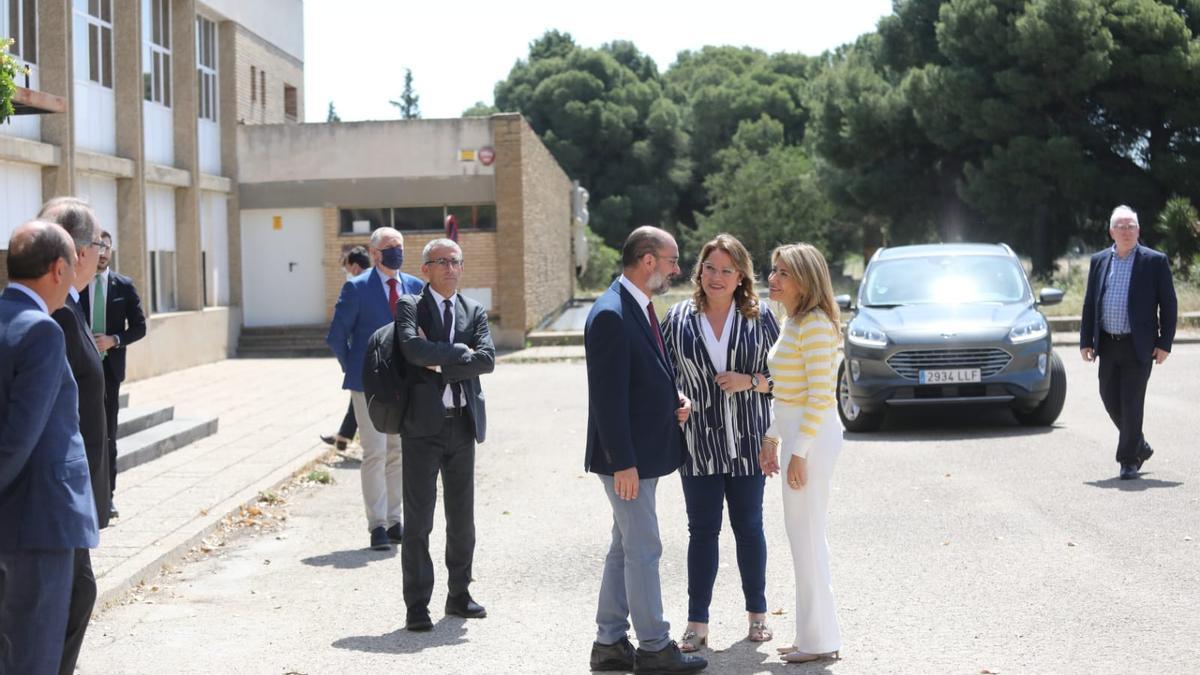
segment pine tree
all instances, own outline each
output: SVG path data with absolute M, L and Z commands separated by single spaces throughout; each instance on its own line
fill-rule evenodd
M 411 69 L 406 68 L 405 73 L 404 86 L 400 100 L 390 100 L 389 103 L 399 109 L 402 119 L 408 120 L 413 119 L 419 119 L 421 116 L 419 108 L 419 96 L 415 94 L 412 83 L 413 79 Z
M 337 113 L 334 104 L 331 100 L 329 103 L 326 122 L 332 123 L 333 122 L 340 122 L 342 121 L 340 117 Z

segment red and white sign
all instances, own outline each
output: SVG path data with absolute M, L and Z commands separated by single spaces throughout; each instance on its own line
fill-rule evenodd
M 485 166 L 489 166 L 494 162 L 495 156 L 495 150 L 490 146 L 486 146 L 479 149 L 477 155 L 479 162 Z

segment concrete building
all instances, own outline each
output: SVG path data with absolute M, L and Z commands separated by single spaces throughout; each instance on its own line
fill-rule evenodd
M 149 317 L 149 336 L 129 353 L 129 378 L 135 379 L 234 355 L 242 327 L 326 323 L 343 278 L 338 263 L 342 250 L 366 242 L 371 227 L 394 225 L 406 233 L 407 271 L 418 275 L 420 248 L 440 232 L 447 213 L 459 218 L 470 293 L 491 308 L 499 344 L 520 347 L 526 332 L 572 297 L 573 279 L 569 181 L 519 114 L 473 119 L 307 125 L 303 123 L 303 2 L 295 0 L 0 0 L 0 35 L 17 39 L 11 50 L 31 69 L 26 88 L 64 100 L 66 113 L 17 116 L 0 127 L 0 282 L 10 230 L 35 215 L 43 200 L 68 193 L 88 199 L 115 240 L 114 268 L 136 281 Z
M 421 250 L 430 239 L 443 236 L 446 216 L 455 215 L 464 252 L 464 294 L 483 303 L 493 321 L 493 336 L 499 346 L 521 347 L 527 332 L 573 297 L 575 269 L 571 236 L 571 182 L 520 114 L 505 114 L 484 118 L 258 126 L 242 126 L 238 132 L 239 184 L 243 245 L 255 264 L 245 266 L 244 318 L 247 327 L 327 323 L 344 278 L 338 263 L 344 250 L 367 243 L 371 229 L 393 226 L 405 234 L 405 271 L 420 276 Z M 283 303 L 276 292 L 282 278 L 291 290 Z

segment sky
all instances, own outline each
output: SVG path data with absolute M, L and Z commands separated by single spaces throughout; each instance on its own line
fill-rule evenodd
M 667 0 L 609 0 L 590 4 L 565 0 L 458 1 L 430 0 L 304 0 L 305 116 L 307 122 L 324 122 L 330 100 L 343 121 L 397 119 L 400 113 L 387 101 L 400 99 L 406 67 L 411 69 L 422 118 L 456 117 L 477 101 L 492 102 L 495 83 L 506 78 L 516 60 L 527 58 L 529 44 L 551 28 L 570 33 L 581 46 L 596 47 L 614 40 L 629 40 L 654 59 L 661 72 L 667 69 L 680 51 L 715 45 L 751 46 L 769 52 L 787 51 L 815 55 L 850 41 L 874 28 L 880 17 L 891 13 L 891 0 L 741 0 L 718 2 Z

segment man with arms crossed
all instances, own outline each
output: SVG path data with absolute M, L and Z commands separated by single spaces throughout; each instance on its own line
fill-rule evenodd
M 79 420 L 76 383 L 68 367 L 63 331 L 49 315 L 63 306 L 74 279 L 75 244 L 58 225 L 33 220 L 17 228 L 10 238 L 7 262 L 9 285 L 0 296 L 0 580 L 0 672 L 27 675 L 50 675 L 58 672 L 63 652 L 76 549 L 96 547 L 98 543 L 97 518 Z
M 691 403 L 676 389 L 673 371 L 667 357 L 651 297 L 669 290 L 671 277 L 679 274 L 678 247 L 670 233 L 645 225 L 631 232 L 622 249 L 623 274 L 595 302 L 585 326 L 589 406 L 585 470 L 598 474 L 613 511 L 612 541 L 604 566 L 596 618 L 598 630 L 589 661 L 592 671 L 631 670 L 637 673 L 679 673 L 703 670 L 708 663 L 701 657 L 681 653 L 669 636 L 669 625 L 663 615 L 659 569 L 662 549 L 654 500 L 657 479 L 676 471 L 683 463 L 686 450 L 681 428 L 691 409 Z M 640 646 L 635 650 L 627 637 L 631 620 Z
M 463 252 L 457 243 L 449 239 L 434 239 L 424 248 L 422 270 L 429 282 L 420 294 L 402 297 L 397 308 L 395 335 L 406 363 L 407 380 L 410 385 L 407 409 L 403 421 L 404 511 L 407 533 L 401 555 L 404 599 L 407 607 L 406 628 L 411 631 L 429 631 L 433 626 L 428 610 L 434 583 L 434 571 L 428 548 L 436 503 L 438 473 L 442 474 L 446 528 L 446 561 L 449 591 L 445 607 L 446 614 L 469 618 L 484 618 L 487 610 L 473 600 L 469 592 L 475 540 L 473 505 L 475 444 L 485 441 L 486 414 L 479 376 L 494 371 L 494 348 L 484 307 L 458 293 L 463 267 Z
M 1120 480 L 1136 479 L 1143 464 L 1154 452 L 1144 438 L 1142 431 L 1145 396 L 1152 365 L 1165 363 L 1171 349 L 1177 323 L 1177 301 L 1166 255 L 1138 243 L 1139 225 L 1136 212 L 1123 204 L 1112 211 L 1109 230 L 1115 245 L 1094 255 L 1091 260 L 1081 320 L 1080 346 L 1083 359 L 1090 362 L 1099 357 L 1100 394 L 1106 410 L 1119 432 L 1116 460 L 1120 466 Z

